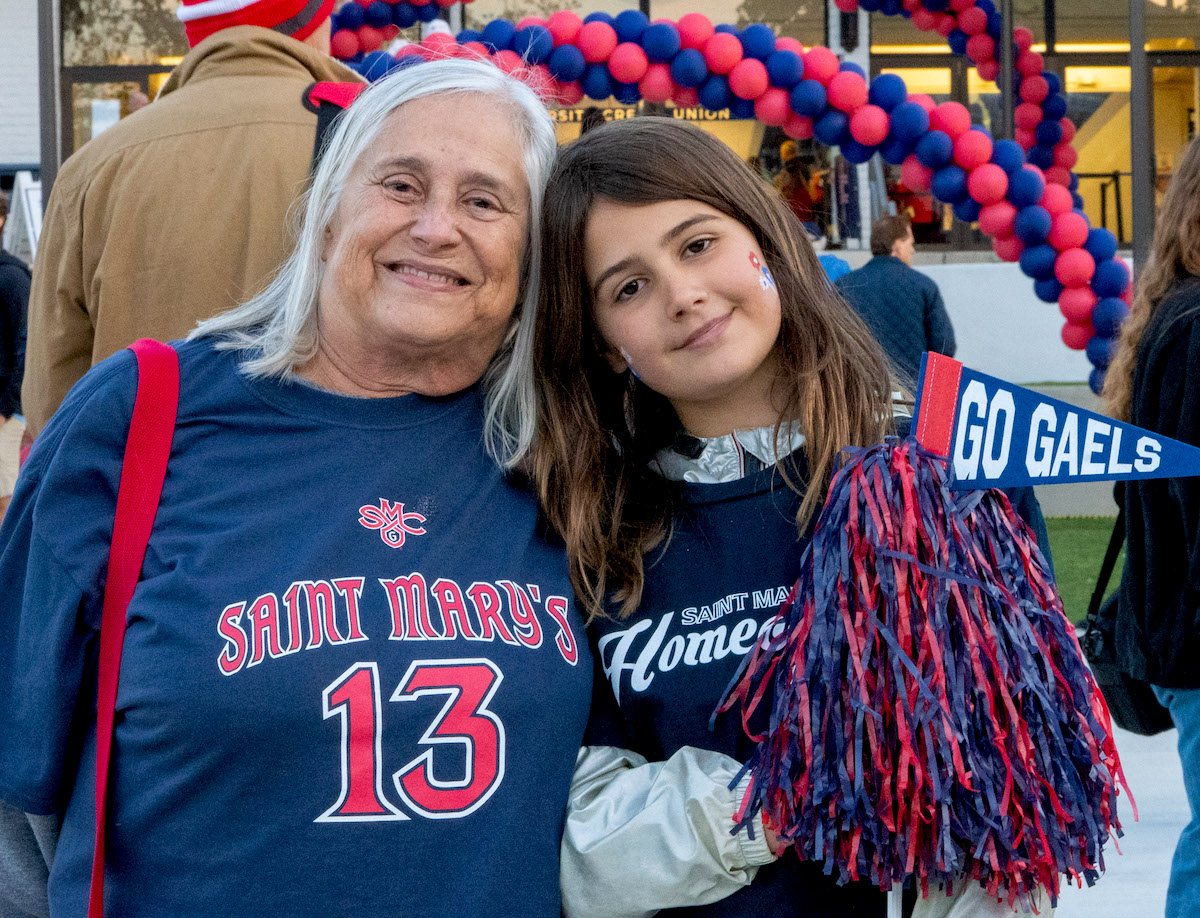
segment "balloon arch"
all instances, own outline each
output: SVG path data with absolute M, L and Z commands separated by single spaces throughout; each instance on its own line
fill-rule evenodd
M 1090 226 L 1077 191 L 1075 132 L 1057 74 L 1043 70 L 1043 56 L 1031 50 L 1034 35 L 1025 28 L 1014 29 L 1015 140 L 994 140 L 986 128 L 972 124 L 968 109 L 955 101 L 936 104 L 928 95 L 910 94 L 901 77 L 885 73 L 868 82 L 859 66 L 841 62 L 827 47 L 804 48 L 796 39 L 777 37 L 765 24 L 715 26 L 701 13 L 652 22 L 639 10 L 578 16 L 568 10 L 518 21 L 492 20 L 480 31 L 434 34 L 391 55 L 379 48 L 397 29 L 436 19 L 444 0 L 422 3 L 363 0 L 346 4 L 334 15 L 333 53 L 373 80 L 411 60 L 464 55 L 489 57 L 504 70 L 526 69 L 546 97 L 563 104 L 613 97 L 623 103 L 672 101 L 676 106 L 723 110 L 781 128 L 791 137 L 836 146 L 848 161 L 861 164 L 878 152 L 886 162 L 900 167 L 903 183 L 952 207 L 957 218 L 980 225 L 1001 260 L 1019 263 L 1041 301 L 1057 303 L 1065 320 L 1061 338 L 1069 348 L 1085 351 L 1094 368 L 1088 382 L 1098 393 L 1119 328 L 1131 303 L 1131 278 L 1111 231 Z M 982 80 L 996 80 L 1002 20 L 992 0 L 835 0 L 840 11 L 864 10 L 909 18 L 918 29 L 940 33 L 955 53 L 969 57 Z

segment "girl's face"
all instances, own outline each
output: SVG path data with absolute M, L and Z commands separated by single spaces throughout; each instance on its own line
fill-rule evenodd
M 738 221 L 703 203 L 687 199 L 633 206 L 599 198 L 591 209 L 585 232 L 585 270 L 593 301 L 595 322 L 607 348 L 606 356 L 615 373 L 631 369 L 643 383 L 669 400 L 690 434 L 708 437 L 775 423 L 779 413 L 771 398 L 781 317 L 779 295 L 753 234 Z

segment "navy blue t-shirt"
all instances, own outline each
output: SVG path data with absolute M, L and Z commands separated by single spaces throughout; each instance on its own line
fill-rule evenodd
M 170 463 L 141 581 L 130 606 L 116 713 L 106 885 L 109 915 L 154 916 L 393 914 L 429 918 L 560 914 L 558 849 L 566 798 L 590 702 L 592 661 L 572 599 L 563 552 L 541 537 L 535 500 L 505 478 L 481 448 L 481 401 L 475 389 L 447 398 L 355 399 L 294 383 L 248 380 L 236 372 L 237 356 L 203 341 L 180 344 L 181 398 Z M 85 914 L 94 824 L 95 656 L 115 494 L 136 385 L 135 358 L 125 351 L 95 367 L 74 390 L 34 446 L 0 537 L 0 797 L 29 812 L 66 811 L 50 885 L 52 915 Z
M 644 595 L 636 614 L 627 620 L 599 619 L 591 625 L 597 668 L 596 700 L 589 740 L 627 746 L 652 760 L 665 759 L 685 744 L 715 750 L 745 762 L 754 751 L 735 709 L 718 717 L 710 732 L 709 719 L 745 654 L 769 624 L 797 578 L 808 539 L 797 536 L 796 515 L 801 498 L 772 466 L 736 481 L 714 484 L 682 483 L 682 503 L 670 541 L 647 558 Z M 815 863 L 801 861 L 789 850 L 781 859 L 761 869 L 752 885 L 717 903 L 674 911 L 668 914 L 746 918 L 798 914 L 811 918 L 883 918 L 885 895 L 864 881 L 840 886 Z M 1034 528 L 1045 551 L 1044 523 L 1031 488 L 1008 491 L 1016 509 Z M 804 481 L 806 468 L 802 452 L 790 458 L 795 470 L 793 480 Z

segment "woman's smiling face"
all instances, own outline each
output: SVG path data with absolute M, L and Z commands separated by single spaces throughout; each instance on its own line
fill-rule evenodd
M 632 206 L 601 198 L 591 208 L 585 232 L 585 269 L 597 328 L 607 346 L 609 363 L 617 373 L 629 367 L 645 385 L 669 399 L 687 430 L 699 436 L 714 436 L 739 427 L 765 426 L 778 420 L 770 397 L 776 370 L 774 353 L 781 322 L 779 295 L 753 234 L 738 221 L 705 204 L 689 199 Z

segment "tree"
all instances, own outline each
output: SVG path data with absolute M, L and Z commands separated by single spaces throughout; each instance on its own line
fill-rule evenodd
M 188 49 L 183 26 L 174 14 L 179 4 L 178 0 L 62 0 L 63 65 L 155 64 L 164 56 L 182 56 Z

